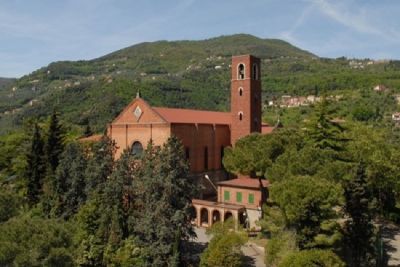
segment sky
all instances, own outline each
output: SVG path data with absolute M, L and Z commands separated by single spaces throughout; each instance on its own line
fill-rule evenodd
M 137 43 L 161 40 L 198 40 L 239 33 L 251 34 L 261 38 L 278 38 L 323 57 L 338 57 L 384 59 L 400 59 L 400 0 L 218 0 L 34 0 L 0 0 L 0 77 L 20 77 L 52 62 L 62 60 L 92 59 Z

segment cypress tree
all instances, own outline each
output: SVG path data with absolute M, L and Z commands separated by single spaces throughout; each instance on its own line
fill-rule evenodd
M 78 143 L 71 143 L 67 145 L 61 157 L 61 159 L 55 175 L 55 186 L 54 195 L 56 204 L 55 209 L 55 215 L 65 217 L 63 218 L 68 218 L 77 212 L 79 208 L 86 200 L 85 185 L 85 177 L 86 161 L 81 148 Z
M 29 205 L 32 206 L 38 203 L 40 196 L 42 188 L 42 184 L 45 173 L 45 169 L 43 157 L 43 141 L 40 132 L 39 126 L 35 123 L 31 147 L 29 152 L 27 155 L 27 167 L 26 171 L 27 185 L 27 196 Z
M 115 144 L 108 136 L 104 135 L 99 142 L 94 144 L 89 151 L 89 157 L 86 170 L 86 193 L 89 198 L 91 194 L 101 192 L 104 190 L 105 184 L 108 178 L 110 177 L 114 167 L 114 163 Z
M 49 164 L 49 170 L 53 175 L 59 163 L 60 157 L 63 151 L 64 147 L 64 134 L 62 128 L 62 126 L 59 121 L 57 113 L 54 110 L 50 118 L 50 122 L 47 137 L 47 141 L 45 146 L 45 150 L 48 164 Z
M 143 208 L 135 229 L 139 244 L 140 246 L 144 247 L 146 261 L 149 266 L 174 266 L 178 264 L 180 247 L 182 240 L 187 239 L 194 234 L 191 224 L 192 214 L 190 209 L 191 205 L 191 199 L 195 196 L 196 192 L 195 183 L 189 179 L 189 168 L 185 158 L 182 145 L 177 138 L 171 137 L 159 152 L 155 148 L 151 153 L 147 149 L 142 160 L 142 169 L 137 176 L 142 182 L 138 189 L 139 194 L 137 198 L 142 199 L 143 203 Z
M 372 223 L 372 206 L 371 208 L 372 195 L 368 188 L 365 171 L 365 167 L 363 163 L 360 163 L 357 170 L 355 177 L 349 181 L 345 187 L 345 210 L 349 217 L 345 227 L 346 231 L 347 243 L 351 252 L 351 259 L 350 266 L 373 266 L 376 258 L 376 253 L 374 245 L 374 227 Z

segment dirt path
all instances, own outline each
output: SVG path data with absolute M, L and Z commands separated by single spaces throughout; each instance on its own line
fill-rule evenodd
M 384 243 L 385 251 L 387 253 L 388 259 L 388 266 L 393 266 L 400 267 L 400 227 L 392 224 L 385 224 L 383 227 L 382 231 L 382 235 Z

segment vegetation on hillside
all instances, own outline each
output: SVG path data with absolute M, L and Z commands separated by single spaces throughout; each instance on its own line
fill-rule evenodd
M 344 91 L 351 93 L 355 90 L 369 89 L 378 84 L 383 84 L 396 92 L 400 86 L 400 78 L 398 74 L 400 64 L 396 61 L 381 62 L 368 60 L 328 59 L 318 57 L 308 52 L 299 49 L 281 40 L 269 39 L 262 39 L 249 35 L 240 34 L 229 36 L 223 36 L 201 41 L 178 41 L 172 42 L 162 41 L 135 45 L 115 52 L 97 59 L 86 61 L 66 61 L 54 62 L 19 79 L 0 92 L 0 134 L 20 127 L 25 119 L 35 117 L 48 117 L 55 108 L 62 114 L 62 118 L 68 126 L 73 125 L 81 133 L 88 123 L 95 132 L 102 132 L 105 128 L 106 123 L 110 122 L 135 95 L 138 91 L 153 106 L 162 106 L 229 111 L 230 73 L 231 56 L 241 54 L 254 54 L 262 59 L 263 99 L 268 100 L 278 99 L 282 95 L 313 95 L 334 94 Z

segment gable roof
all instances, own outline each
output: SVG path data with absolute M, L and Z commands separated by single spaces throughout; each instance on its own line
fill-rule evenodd
M 152 109 L 158 113 L 164 120 L 170 123 L 188 123 L 211 124 L 218 124 L 231 125 L 231 113 L 227 112 L 206 111 L 202 110 L 184 109 L 171 108 L 157 107 L 152 107 Z
M 133 123 L 131 122 L 136 123 L 138 120 L 134 117 L 133 112 L 133 108 L 137 106 L 139 106 L 146 115 L 150 115 L 152 118 L 152 120 L 157 120 L 157 122 L 162 122 L 166 123 L 165 119 L 159 114 L 143 99 L 139 97 L 138 97 L 134 99 L 123 109 L 123 110 L 112 122 L 112 124 L 118 124 L 120 123 L 125 124 L 127 121 Z M 148 112 L 145 111 L 150 111 Z
M 230 180 L 218 182 L 219 187 L 220 186 L 237 187 L 244 188 L 259 189 L 260 187 L 259 179 L 255 178 L 243 177 L 239 177 L 241 178 L 238 178 Z M 264 187 L 268 187 L 269 183 L 269 181 L 264 179 L 261 179 L 262 186 Z

